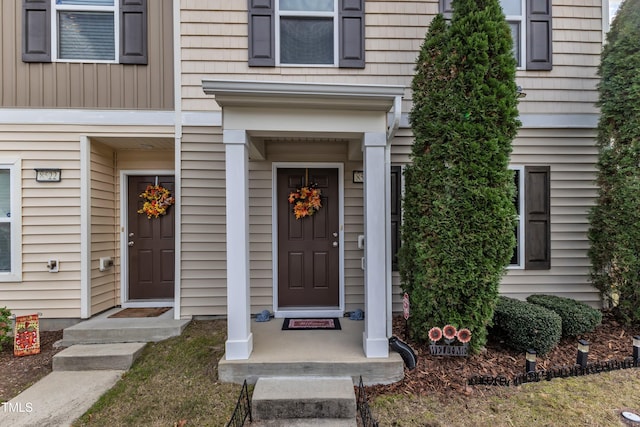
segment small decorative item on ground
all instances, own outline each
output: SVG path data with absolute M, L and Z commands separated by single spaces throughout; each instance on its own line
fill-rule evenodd
M 153 217 L 156 218 L 167 213 L 167 208 L 175 203 L 175 199 L 171 195 L 169 190 L 159 185 L 148 185 L 143 193 L 138 196 L 144 199 L 143 207 L 136 212 L 143 214 L 146 214 L 149 219 Z
M 471 339 L 471 333 L 469 329 L 465 328 L 458 330 L 454 326 L 450 324 L 441 329 L 438 327 L 434 327 L 429 330 L 430 347 L 429 347 L 431 355 L 454 356 L 467 356 L 468 352 L 468 344 Z M 438 344 L 439 342 L 443 342 L 443 344 Z M 456 343 L 456 338 L 459 343 Z
M 305 218 L 303 217 L 311 216 L 321 208 L 321 190 L 318 189 L 315 184 L 302 187 L 289 194 L 288 200 L 291 205 L 293 205 L 293 209 L 296 219 Z
M 15 320 L 14 347 L 14 356 L 22 356 L 36 354 L 40 353 L 39 321 L 37 313 L 33 315 L 17 316 Z

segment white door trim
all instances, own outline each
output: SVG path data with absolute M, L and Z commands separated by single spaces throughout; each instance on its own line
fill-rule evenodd
M 164 175 L 175 176 L 175 170 L 152 170 L 120 170 L 120 221 L 121 225 L 120 248 L 120 260 L 121 268 L 120 272 L 121 292 L 121 306 L 124 308 L 159 307 L 175 307 L 175 292 L 173 299 L 133 301 L 128 300 L 128 276 L 129 270 L 128 247 L 128 178 L 130 176 Z M 175 241 L 175 246 L 179 247 L 179 237 L 177 233 L 174 237 Z M 174 220 L 178 220 L 177 216 L 174 216 Z M 177 270 L 174 274 L 180 274 Z
M 345 301 L 344 256 L 344 164 L 337 162 L 272 162 L 272 243 L 273 297 L 273 310 L 276 318 L 291 317 L 342 317 L 344 313 Z M 339 213 L 339 307 L 319 307 L 315 309 L 306 308 L 298 310 L 280 310 L 278 307 L 278 243 L 277 198 L 277 170 L 283 168 L 332 168 L 338 170 L 339 193 L 338 191 Z

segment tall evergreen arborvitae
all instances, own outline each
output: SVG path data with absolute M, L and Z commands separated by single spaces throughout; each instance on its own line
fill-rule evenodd
M 410 331 L 415 338 L 426 340 L 431 327 L 449 324 L 470 329 L 472 333 L 471 349 L 476 351 L 486 342 L 487 326 L 492 318 L 500 281 L 513 254 L 515 219 L 513 173 L 508 168 L 511 145 L 519 127 L 515 78 L 516 63 L 512 51 L 511 32 L 497 0 L 453 0 L 454 14 L 448 26 L 440 15 L 434 19 L 418 56 L 413 84 L 413 106 L 410 116 L 415 141 L 412 152 L 412 163 L 406 168 L 400 265 L 403 289 L 411 295 Z
M 591 276 L 594 286 L 600 290 L 605 301 L 614 307 L 624 321 L 640 322 L 640 0 L 624 0 L 607 36 L 607 41 L 601 56 L 599 94 L 600 117 L 597 144 L 599 150 L 597 183 L 599 187 L 599 194 L 596 206 L 591 210 L 589 236 L 591 244 L 589 252 L 592 266 Z

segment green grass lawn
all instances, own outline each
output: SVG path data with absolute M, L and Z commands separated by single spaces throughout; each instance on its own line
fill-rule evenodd
M 218 383 L 217 378 L 217 363 L 224 353 L 226 323 L 222 320 L 192 321 L 182 335 L 162 342 L 148 344 L 142 355 L 120 381 L 95 404 L 74 426 L 224 426 L 231 416 L 241 389 L 240 385 Z M 373 414 L 382 426 L 621 426 L 619 411 L 624 408 L 640 411 L 640 369 L 635 368 L 615 372 L 528 384 L 517 387 L 474 388 L 472 396 L 461 396 L 442 401 L 438 398 L 407 395 L 383 395 L 370 402 Z

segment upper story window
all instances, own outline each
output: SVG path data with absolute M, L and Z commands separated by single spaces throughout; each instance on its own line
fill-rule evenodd
M 17 160 L 4 161 L 0 158 L 0 282 L 17 281 L 21 281 L 21 202 L 21 162 Z
M 499 0 L 510 27 L 514 44 L 513 50 L 519 69 L 534 70 L 552 70 L 552 0 Z M 440 0 L 440 12 L 449 18 L 452 13 L 452 0 Z
M 87 62 L 96 63 L 100 62 L 147 65 L 147 0 L 22 0 L 22 61 L 27 62 Z
M 249 0 L 248 32 L 249 36 L 249 65 L 269 67 L 280 66 L 334 66 L 346 68 L 364 68 L 364 0 Z
M 337 27 L 337 0 L 280 0 L 276 2 L 278 7 L 277 20 L 276 45 L 278 46 L 277 53 L 279 59 L 278 63 L 282 65 L 333 65 L 337 63 L 336 31 Z
M 511 29 L 513 44 L 513 50 L 517 63 L 517 67 L 522 67 L 522 57 L 524 52 L 526 52 L 526 47 L 522 42 L 527 38 L 524 32 L 525 26 L 523 23 L 525 20 L 524 12 L 526 8 L 525 0 L 499 0 L 507 21 Z
M 54 59 L 65 61 L 89 61 L 93 62 L 104 61 L 115 62 L 117 45 L 115 38 L 117 7 L 113 0 L 56 0 L 54 6 L 55 10 L 54 17 L 55 21 L 52 27 L 56 33 L 53 39 L 58 41 L 52 44 Z

